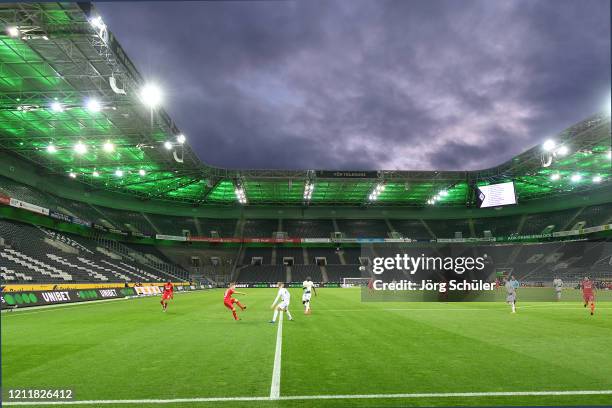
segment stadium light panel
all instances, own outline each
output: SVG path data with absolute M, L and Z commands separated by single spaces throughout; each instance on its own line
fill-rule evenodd
M 75 177 L 76 179 L 76 174 L 74 172 L 70 172 L 69 175 L 69 177 L 74 179 Z
M 93 113 L 99 112 L 102 108 L 101 104 L 98 100 L 94 98 L 91 98 L 86 101 L 86 106 L 87 110 Z
M 603 179 L 601 175 L 597 175 L 592 178 L 593 183 L 598 183 L 602 182 Z
M 98 16 L 89 20 L 91 26 L 99 30 L 102 30 L 106 28 L 106 26 L 101 17 L 99 16 Z
M 569 148 L 566 146 L 561 146 L 556 150 L 556 154 L 559 156 L 566 156 L 569 152 Z
M 152 109 L 157 107 L 161 104 L 162 98 L 162 94 L 160 88 L 155 84 L 152 83 L 144 85 L 140 92 L 140 98 L 143 103 L 147 106 Z
M 164 141 L 164 146 L 167 150 L 171 150 L 173 146 L 173 145 L 170 141 L 166 141 L 165 143 Z
M 81 142 L 80 141 L 75 144 L 74 149 L 75 152 L 80 155 L 85 154 L 87 151 L 87 146 Z
M 103 150 L 108 153 L 110 153 L 114 151 L 115 150 L 115 146 L 112 142 L 108 141 L 106 142 L 105 142 L 103 146 Z
M 240 204 L 246 204 L 247 202 L 246 195 L 243 187 L 241 186 L 236 186 L 234 191 L 237 199 Z
M 549 139 L 543 143 L 542 148 L 546 151 L 552 151 L 556 147 L 556 143 L 553 140 Z
M 9 36 L 15 38 L 19 36 L 20 32 L 18 28 L 14 26 L 11 26 L 7 28 L 7 32 Z
M 552 181 L 556 181 L 560 180 L 561 177 L 559 173 L 555 173 L 551 175 L 550 178 Z
M 314 189 L 314 184 L 310 182 L 308 182 L 305 184 L 303 196 L 304 200 L 309 201 L 311 200 Z
M 368 197 L 370 201 L 376 201 L 381 193 L 385 190 L 385 185 L 382 183 L 378 183 Z
M 139 175 L 141 176 L 145 176 L 146 175 L 146 171 L 144 169 L 140 169 L 139 171 Z
M 571 181 L 574 182 L 578 182 L 582 180 L 582 176 L 581 175 L 576 173 L 571 176 Z
M 447 190 L 443 190 L 438 194 L 443 197 L 444 197 L 448 196 L 448 192 Z
M 60 102 L 57 101 L 53 101 L 50 106 L 52 111 L 58 113 L 60 113 L 64 111 L 64 107 L 63 106 Z
M 57 148 L 52 144 L 49 144 L 46 149 L 48 153 L 53 154 L 57 152 Z
M 118 177 L 123 177 L 124 173 L 123 170 L 119 169 L 118 168 L 115 172 L 115 175 Z
M 179 134 L 176 139 L 179 144 L 184 144 L 186 140 L 185 136 L 183 134 Z
M 98 171 L 94 170 L 92 174 L 93 177 L 99 177 L 100 175 L 100 173 Z

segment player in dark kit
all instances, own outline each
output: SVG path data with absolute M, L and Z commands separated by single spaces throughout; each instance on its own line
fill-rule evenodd
M 585 277 L 582 282 L 581 285 L 583 297 L 584 305 L 585 309 L 590 303 L 590 315 L 594 315 L 595 306 L 594 287 L 594 283 L 587 277 Z
M 173 285 L 169 280 L 168 282 L 164 284 L 163 289 L 162 298 L 160 302 L 162 306 L 162 311 L 166 311 L 167 310 L 168 302 L 169 299 L 173 299 Z
M 233 281 L 225 292 L 224 297 L 224 303 L 225 307 L 226 307 L 232 311 L 232 314 L 235 320 L 240 320 L 236 314 L 236 310 L 233 304 L 236 303 L 241 309 L 243 312 L 246 308 L 246 306 L 242 304 L 236 299 L 231 296 L 234 294 L 246 295 L 246 293 L 240 292 L 235 291 L 235 284 Z

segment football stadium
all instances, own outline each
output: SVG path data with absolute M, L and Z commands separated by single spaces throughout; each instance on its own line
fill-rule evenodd
M 612 405 L 612 189 L 610 108 L 603 108 L 494 167 L 468 171 L 338 170 L 331 168 L 300 170 L 237 169 L 211 166 L 200 159 L 189 142 L 196 136 L 185 134 L 162 105 L 156 84 L 149 84 L 92 3 L 0 3 L 0 233 L 2 400 L 6 406 L 76 405 L 85 407 L 174 406 L 197 407 L 500 406 Z M 440 291 L 455 281 L 471 284 Z M 452 264 L 438 272 L 435 260 Z

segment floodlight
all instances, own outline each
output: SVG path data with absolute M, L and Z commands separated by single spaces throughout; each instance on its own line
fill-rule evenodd
M 57 152 L 57 148 L 52 144 L 48 145 L 46 149 L 48 153 L 52 154 Z
M 164 146 L 167 150 L 171 150 L 173 146 L 173 145 L 170 141 L 166 141 L 165 143 L 164 141 Z
M 556 150 L 556 154 L 560 156 L 564 156 L 568 154 L 569 152 L 569 150 L 567 146 L 561 146 Z
M 11 26 L 7 28 L 7 32 L 11 38 L 12 37 L 15 38 L 19 36 L 20 32 L 18 28 L 14 26 Z
M 100 15 L 89 20 L 91 26 L 99 30 L 105 29 L 106 27 Z
M 237 199 L 240 204 L 246 204 L 247 202 L 246 195 L 243 187 L 239 186 L 235 187 L 235 194 Z
M 99 177 L 99 175 L 100 175 L 98 171 L 94 170 L 92 174 L 93 177 Z
M 305 185 L 303 196 L 304 200 L 308 200 L 307 201 L 311 200 L 314 189 L 314 184 L 310 182 L 307 182 Z
M 98 100 L 94 98 L 91 98 L 86 101 L 86 107 L 90 112 L 94 113 L 98 112 L 103 108 Z
M 178 143 L 183 144 L 186 140 L 185 136 L 183 134 L 179 134 L 176 138 Z
M 571 181 L 573 182 L 577 182 L 581 181 L 582 177 L 580 174 L 576 173 L 571 176 Z
M 81 142 L 79 141 L 74 147 L 74 151 L 78 154 L 85 154 L 87 151 L 87 146 Z
M 444 197 L 447 196 L 448 196 L 448 192 L 446 190 L 442 190 L 439 194 L 439 195 Z
M 115 172 L 115 174 L 117 177 L 121 177 L 125 174 L 124 173 L 121 169 L 117 169 Z
M 105 142 L 103 146 L 103 150 L 108 153 L 114 152 L 115 146 L 112 142 L 108 141 L 106 142 Z
M 603 180 L 602 176 L 598 175 L 597 175 L 593 177 L 592 180 L 595 183 L 599 183 Z
M 545 141 L 542 146 L 545 151 L 552 151 L 555 147 L 556 145 L 554 141 L 550 139 L 549 139 Z
M 141 176 L 145 176 L 146 175 L 146 171 L 144 169 L 140 169 L 139 171 L 139 175 Z
M 74 172 L 70 172 L 69 175 L 69 177 L 74 178 L 76 178 L 76 174 Z
M 53 101 L 50 106 L 52 111 L 58 113 L 63 112 L 64 108 L 62 104 L 57 101 Z
M 147 84 L 141 89 L 140 94 L 140 98 L 143 103 L 147 106 L 151 108 L 156 108 L 160 104 L 162 99 L 162 95 L 161 91 L 157 85 L 150 83 L 152 84 Z
M 554 181 L 558 181 L 561 177 L 559 173 L 553 173 L 550 177 L 551 180 Z

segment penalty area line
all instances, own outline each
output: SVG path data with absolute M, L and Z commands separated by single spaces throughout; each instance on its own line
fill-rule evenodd
M 612 395 L 612 390 L 575 390 L 573 391 L 529 391 L 507 392 L 460 392 L 438 393 L 414 393 L 380 394 L 318 395 L 268 397 L 213 397 L 191 398 L 161 399 L 101 400 L 63 401 L 3 401 L 3 405 L 11 406 L 22 405 L 26 406 L 51 405 L 92 405 L 115 404 L 162 404 L 185 403 L 216 402 L 247 401 L 309 400 L 364 399 L 395 399 L 428 398 L 477 397 L 535 396 L 567 396 Z

